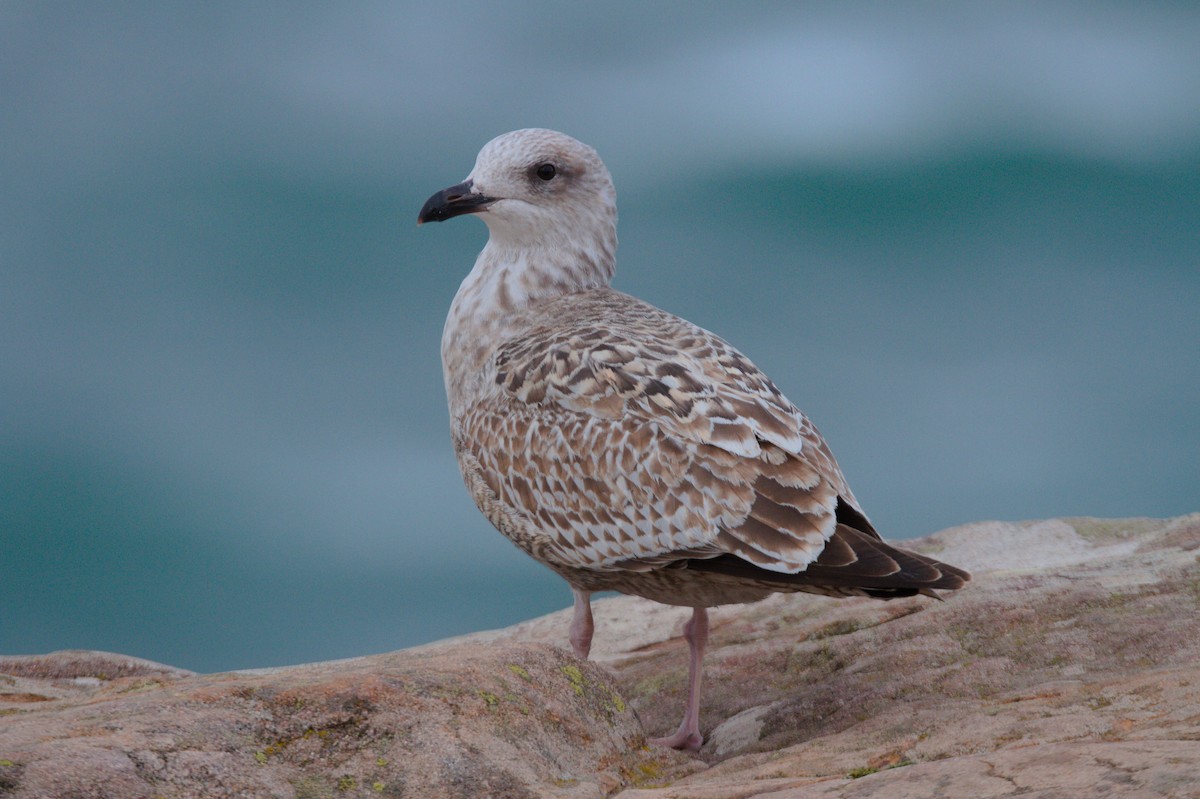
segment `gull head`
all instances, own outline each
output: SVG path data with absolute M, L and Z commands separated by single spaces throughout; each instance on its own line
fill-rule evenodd
M 501 135 L 484 145 L 467 180 L 433 194 L 420 211 L 417 222 L 442 221 L 465 214 L 476 214 L 490 227 L 489 247 L 507 251 L 555 250 L 561 253 L 575 251 L 612 260 L 616 244 L 615 192 L 610 174 L 594 149 L 562 133 L 544 129 L 523 129 Z

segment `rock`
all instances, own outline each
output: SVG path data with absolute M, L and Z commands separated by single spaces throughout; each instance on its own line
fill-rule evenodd
M 708 740 L 701 756 L 711 767 L 653 790 L 625 789 L 618 799 L 872 797 L 1200 797 L 1200 520 L 1200 514 L 1167 521 L 1074 519 L 1016 524 L 986 523 L 949 530 L 916 543 L 918 548 L 975 572 L 972 584 L 945 602 L 844 600 L 778 596 L 757 605 L 715 611 L 706 666 L 706 700 L 701 723 Z M 683 642 L 671 646 L 644 648 L 617 663 L 621 685 L 651 735 L 671 729 L 682 692 Z
M 57 653 L 40 658 L 0 658 L 0 749 L 0 797 L 41 797 L 296 797 L 603 797 L 630 781 L 631 775 L 656 772 L 680 756 L 646 749 L 640 726 L 608 673 L 593 664 L 579 663 L 564 650 L 537 644 L 499 644 L 492 646 L 466 645 L 286 668 L 199 676 L 141 661 L 143 669 L 129 669 L 130 659 L 98 653 Z
M 1200 797 L 1200 514 L 1165 521 L 1072 519 L 1013 524 L 989 522 L 946 531 L 908 545 L 974 571 L 972 584 L 943 603 L 918 598 L 885 602 L 794 595 L 713 611 L 702 720 L 707 742 L 698 757 L 644 748 L 644 735 L 666 734 L 676 723 L 684 689 L 687 649 L 678 635 L 688 612 L 622 596 L 596 602 L 595 663 L 578 663 L 564 648 L 569 610 L 518 625 L 386 655 L 256 672 L 200 675 L 105 653 L 58 653 L 38 658 L 0 658 L 0 797 L 461 797 L 601 797 L 624 799 L 804 799 L 810 797 Z

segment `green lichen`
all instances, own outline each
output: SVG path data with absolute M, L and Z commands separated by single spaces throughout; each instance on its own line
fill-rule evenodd
M 377 781 L 372 784 L 372 788 L 374 792 L 378 793 L 382 793 L 385 789 L 385 783 L 381 781 Z
M 477 692 L 480 697 L 484 700 L 488 707 L 496 707 L 500 701 L 498 696 L 491 692 L 480 689 Z
M 164 684 L 162 680 L 153 678 L 144 678 L 131 682 L 121 689 L 119 693 L 128 693 L 143 692 L 160 688 Z
M 629 767 L 621 767 L 621 774 L 625 781 L 634 787 L 640 789 L 651 789 L 664 787 L 670 783 L 665 779 L 667 774 L 661 761 L 654 759 L 641 762 Z M 644 753 L 651 751 L 643 749 Z
M 296 799 L 329 799 L 333 795 L 327 781 L 314 777 L 304 776 L 290 781 L 294 787 Z
M 260 763 L 265 763 L 272 757 L 282 753 L 296 741 L 316 739 L 325 744 L 333 744 L 336 740 L 333 736 L 334 732 L 341 731 L 359 724 L 362 720 L 351 720 L 333 726 L 329 728 L 320 728 L 308 727 L 301 734 L 286 738 L 279 739 L 257 751 L 254 756 L 255 760 Z
M 1088 517 L 1073 517 L 1062 519 L 1080 536 L 1091 541 L 1104 542 L 1128 539 L 1164 528 L 1163 521 L 1158 519 L 1138 518 L 1114 519 L 1104 519 Z
M 582 671 L 577 667 L 573 665 L 561 666 L 561 672 L 567 677 L 571 684 L 573 690 L 577 696 L 583 696 L 585 691 L 585 680 Z
M 855 769 L 848 773 L 848 778 L 853 779 L 858 779 L 881 771 L 880 767 L 866 766 Z M 882 770 L 889 770 L 914 765 L 914 761 L 907 758 L 902 758 L 896 762 L 885 766 Z
M 388 764 L 388 760 L 381 756 L 382 757 L 377 757 L 376 762 L 376 766 L 381 767 L 386 767 Z
M 351 775 L 342 775 L 338 780 L 335 787 L 340 792 L 346 792 L 354 789 L 357 785 L 357 781 Z
M 818 629 L 810 636 L 810 640 L 817 640 L 830 637 L 834 637 L 853 633 L 863 628 L 863 624 L 857 620 L 845 619 L 831 622 Z
M 528 670 L 518 664 L 513 663 L 511 664 L 507 664 L 507 668 L 516 676 L 528 682 L 532 682 L 532 677 Z

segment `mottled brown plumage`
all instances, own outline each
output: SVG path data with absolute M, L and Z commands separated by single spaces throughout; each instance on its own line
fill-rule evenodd
M 699 664 L 707 628 L 706 607 L 757 600 L 778 591 L 887 598 L 961 588 L 969 576 L 960 569 L 883 543 L 858 505 L 829 449 L 813 425 L 749 359 L 718 337 L 660 309 L 610 288 L 616 245 L 615 194 L 607 171 L 591 148 L 553 131 L 526 130 L 500 136 L 484 147 L 468 180 L 429 198 L 420 221 L 477 212 L 491 228 L 490 240 L 457 294 L 446 323 L 442 351 L 454 446 L 471 496 L 492 524 L 525 551 L 563 576 L 577 594 L 571 643 L 585 657 L 591 638 L 590 591 L 613 590 L 696 609 L 685 632 L 692 650 L 691 687 L 683 724 L 665 744 L 698 747 Z

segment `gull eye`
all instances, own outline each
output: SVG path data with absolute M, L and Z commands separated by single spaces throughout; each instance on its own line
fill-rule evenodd
M 549 181 L 554 178 L 557 173 L 556 167 L 551 163 L 544 163 L 536 168 L 535 173 L 538 178 L 544 181 Z

